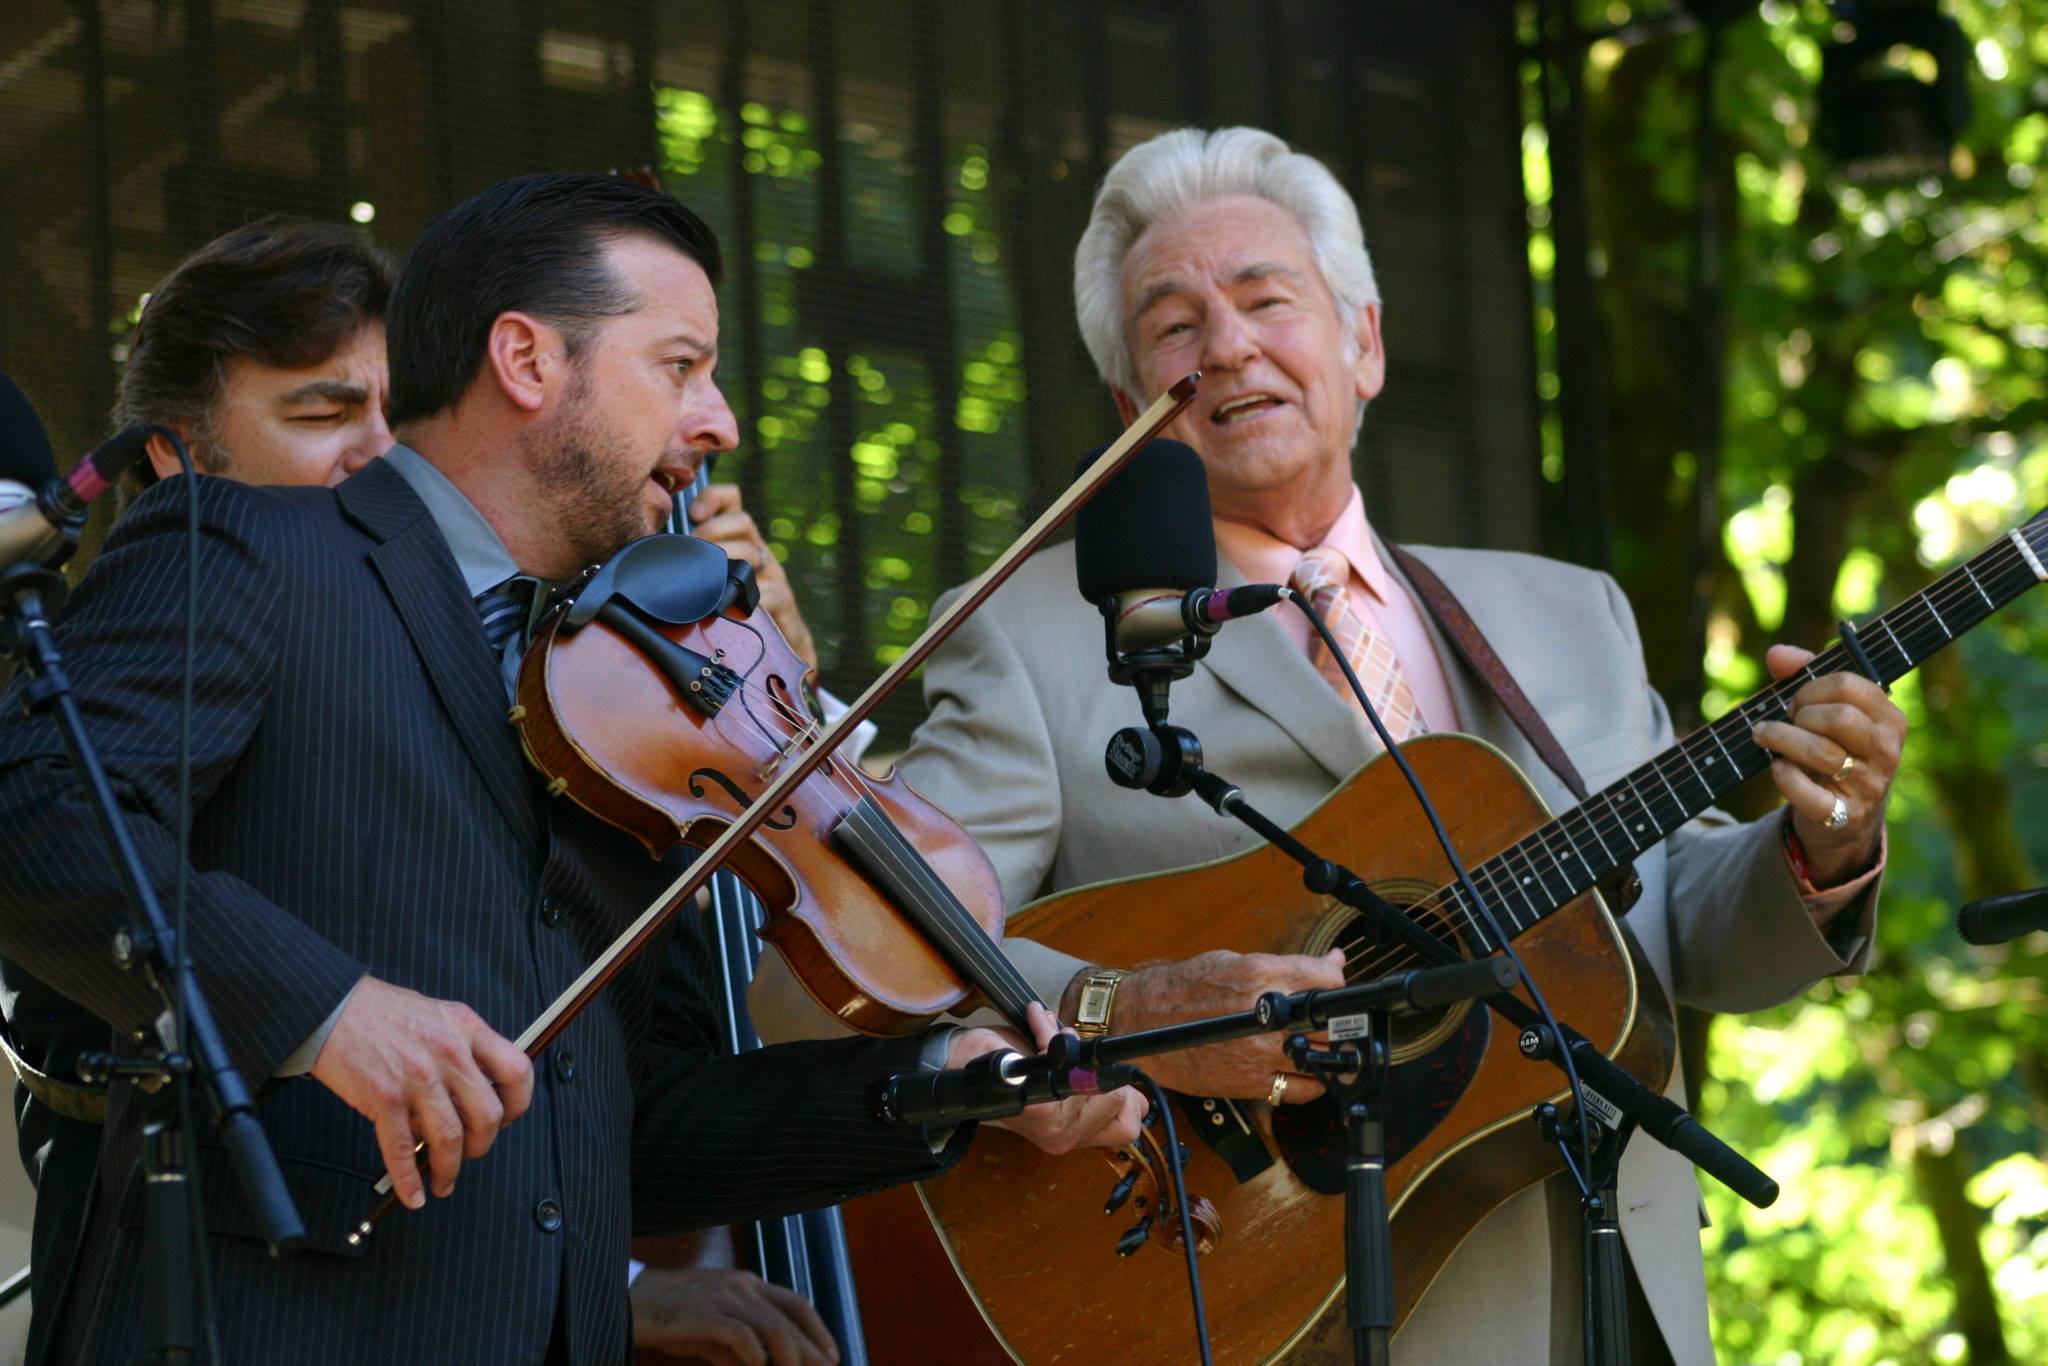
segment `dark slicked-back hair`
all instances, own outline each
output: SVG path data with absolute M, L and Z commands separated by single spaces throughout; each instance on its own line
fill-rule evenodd
M 301 369 L 322 363 L 369 324 L 384 318 L 394 281 L 390 261 L 351 227 L 275 214 L 222 235 L 182 262 L 150 295 L 131 337 L 111 419 L 116 430 L 142 421 L 179 426 L 201 439 L 194 455 L 206 466 L 213 456 L 209 432 L 228 362 L 239 357 L 280 369 Z M 130 477 L 141 486 L 155 481 L 147 462 L 140 462 Z
M 602 254 L 609 240 L 639 234 L 670 244 L 700 265 L 715 287 L 722 268 L 716 237 L 698 216 L 668 196 L 625 179 L 595 174 L 554 173 L 511 178 L 489 187 L 430 224 L 411 249 L 392 298 L 388 335 L 390 379 L 389 418 L 393 426 L 444 411 L 457 403 L 484 364 L 491 325 L 506 311 L 526 312 L 561 329 L 572 354 L 586 341 L 598 320 L 635 311 L 641 303 L 614 274 Z

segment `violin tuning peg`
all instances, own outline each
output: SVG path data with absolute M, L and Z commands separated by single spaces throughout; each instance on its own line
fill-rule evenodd
M 1116 1255 L 1121 1258 L 1130 1256 L 1143 1245 L 1149 1236 L 1153 1222 L 1153 1216 L 1148 1214 L 1121 1235 L 1116 1246 Z
M 1128 1202 L 1137 1182 L 1139 1171 L 1134 1167 L 1115 1184 L 1104 1206 L 1104 1215 L 1113 1215 Z

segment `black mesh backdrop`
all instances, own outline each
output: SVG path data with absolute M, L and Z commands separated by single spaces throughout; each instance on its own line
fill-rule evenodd
M 1258 123 L 1328 160 L 1360 201 L 1385 297 L 1390 384 L 1368 418 L 1359 471 L 1375 521 L 1396 537 L 1534 548 L 1540 541 L 1512 22 L 1506 3 L 1162 0 L 729 0 L 465 3 L 461 0 L 7 0 L 0 17 L 0 360 L 43 411 L 60 451 L 75 454 L 102 434 L 125 328 L 142 294 L 184 255 L 223 229 L 275 209 L 361 221 L 377 241 L 398 250 L 437 212 L 496 177 L 525 170 L 650 164 L 728 243 L 722 372 L 746 442 L 726 467 L 789 564 L 824 653 L 827 681 L 850 693 L 917 633 L 936 592 L 978 570 L 1057 490 L 1077 453 L 1113 433 L 1114 418 L 1073 327 L 1069 265 L 1095 182 L 1123 148 L 1179 123 Z M 917 699 L 902 696 L 884 718 L 893 741 L 916 719 Z

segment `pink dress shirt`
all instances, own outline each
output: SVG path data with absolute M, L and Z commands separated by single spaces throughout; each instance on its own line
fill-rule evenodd
M 1364 512 L 1361 492 L 1354 486 L 1346 508 L 1321 541 L 1343 553 L 1353 569 L 1349 590 L 1351 607 L 1391 644 L 1429 731 L 1457 731 L 1461 722 L 1418 603 L 1383 564 Z M 1214 523 L 1217 548 L 1252 583 L 1287 584 L 1306 547 L 1296 547 L 1251 524 L 1217 519 Z M 1289 607 L 1274 618 L 1304 655 L 1308 653 L 1311 628 L 1300 611 Z

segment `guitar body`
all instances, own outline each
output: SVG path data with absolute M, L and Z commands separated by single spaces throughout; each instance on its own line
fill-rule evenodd
M 1185 1360 L 1192 1326 L 1183 1257 L 1161 1234 L 1119 1260 L 1116 1238 L 1139 1215 L 1130 1207 L 1106 1220 L 1102 1206 L 1121 1169 L 1091 1150 L 1055 1158 L 1004 1135 L 975 1142 L 956 1170 L 919 1188 L 944 1248 L 998 1340 L 1027 1365 Z M 1530 1110 L 1564 1094 L 1559 1072 L 1521 1057 L 1512 1032 L 1482 1007 L 1467 1005 L 1397 1025 L 1385 1106 L 1398 1318 L 1404 1321 L 1456 1248 L 1496 1206 L 1562 1168 L 1555 1150 L 1541 1143 Z M 1212 1341 L 1218 1363 L 1350 1361 L 1341 1300 L 1344 1266 L 1341 1134 L 1331 1105 L 1282 1108 L 1277 1129 L 1264 1105 L 1241 1106 L 1277 1160 L 1244 1182 L 1189 1128 L 1224 1117 L 1189 1104 L 1178 1106 L 1191 1200 L 1211 1203 L 1221 1231 L 1200 1262 Z M 1355 911 L 1303 889 L 1299 868 L 1276 850 L 1263 848 L 1196 868 L 1080 888 L 1033 904 L 1012 919 L 1008 931 L 1096 963 L 1125 966 L 1210 951 L 1320 953 L 1337 944 L 1363 949 Z M 1638 979 L 1617 926 L 1595 894 L 1587 893 L 1513 941 L 1548 998 L 1586 1037 L 1660 1090 L 1671 1072 L 1667 1041 L 1654 1030 L 1637 1031 Z M 1304 843 L 1347 866 L 1397 906 L 1416 902 L 1454 877 L 1397 766 L 1382 758 L 1365 766 L 1295 828 Z M 1441 734 L 1403 745 L 1467 866 L 1476 866 L 1550 820 L 1542 801 L 1509 761 L 1481 740 Z M 1368 949 L 1354 981 L 1414 964 Z

